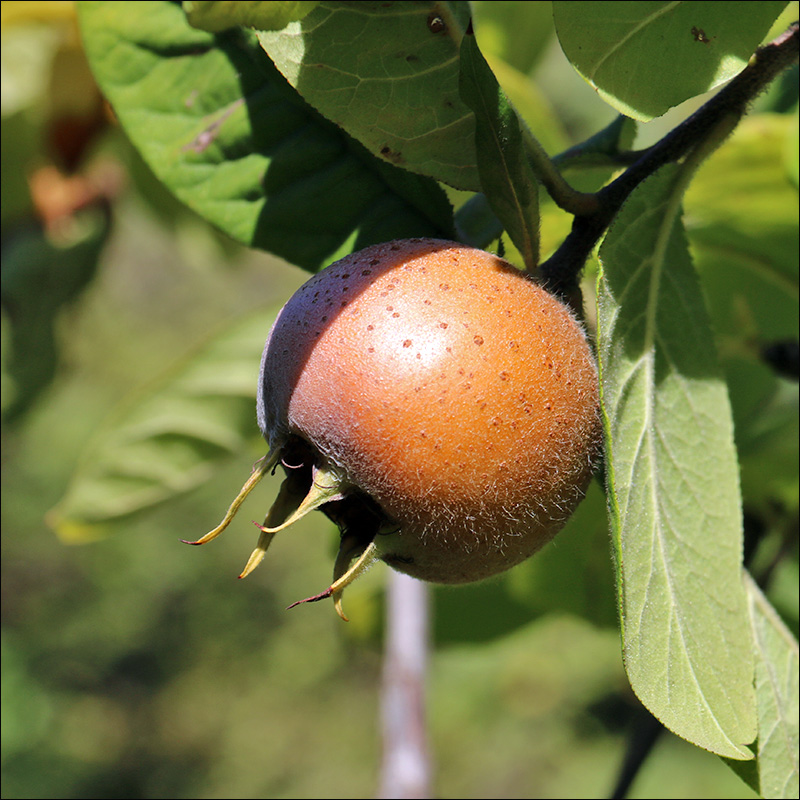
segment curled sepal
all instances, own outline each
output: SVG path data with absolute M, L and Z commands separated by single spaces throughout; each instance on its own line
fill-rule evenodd
M 345 621 L 349 621 L 342 609 L 341 601 L 344 587 L 354 580 L 361 574 L 369 568 L 375 559 L 374 555 L 369 556 L 366 562 L 362 560 L 368 549 L 375 546 L 370 542 L 366 547 L 353 536 L 343 535 L 341 539 L 339 550 L 335 561 L 333 574 L 332 595 L 336 612 Z M 350 563 L 357 559 L 353 569 L 360 567 L 354 574 L 350 575 Z M 339 589 L 335 590 L 333 588 L 349 574 L 349 578 L 346 583 L 342 583 Z
M 264 526 L 260 526 L 263 532 L 276 533 L 288 527 L 312 511 L 327 503 L 344 498 L 343 491 L 347 485 L 335 468 L 326 465 L 321 467 L 313 466 L 311 484 L 307 491 L 301 481 L 297 479 L 290 468 L 286 478 L 283 482 L 277 498 L 270 511 Z
M 378 559 L 377 548 L 374 542 L 370 542 L 362 552 L 355 563 L 346 570 L 346 566 L 357 550 L 348 546 L 343 539 L 334 567 L 334 582 L 323 592 L 296 602 L 290 605 L 288 609 L 304 603 L 315 602 L 332 596 L 334 600 L 334 605 L 338 615 L 345 621 L 350 621 L 344 614 L 341 605 L 341 598 L 344 589 L 369 569 L 374 562 Z M 338 572 L 345 570 L 340 576 L 336 577 Z
M 262 561 L 271 542 L 276 533 L 288 527 L 310 512 L 329 502 L 341 499 L 343 483 L 338 473 L 333 468 L 313 466 L 311 473 L 311 484 L 307 491 L 302 472 L 302 465 L 295 467 L 285 465 L 287 469 L 287 476 L 282 483 L 279 492 L 262 525 L 255 523 L 261 532 L 258 542 L 239 578 L 243 578 L 250 574 Z
M 248 576 L 262 561 L 272 540 L 276 536 L 274 532 L 256 523 L 257 527 L 261 528 L 261 533 L 256 547 L 250 556 L 244 568 L 238 577 L 240 580 Z
M 265 475 L 273 469 L 278 462 L 280 455 L 280 450 L 273 450 L 264 457 L 256 466 L 248 479 L 232 503 L 219 525 L 196 541 L 180 540 L 184 543 L 194 545 L 202 545 L 215 538 L 223 532 L 228 526 L 244 501 L 249 494 Z

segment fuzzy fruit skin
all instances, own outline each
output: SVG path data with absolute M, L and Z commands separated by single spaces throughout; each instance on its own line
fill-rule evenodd
M 555 535 L 583 496 L 599 451 L 600 429 L 596 364 L 583 332 L 570 310 L 515 268 L 496 256 L 452 242 L 412 238 L 369 247 L 331 265 L 304 284 L 282 309 L 267 340 L 262 361 L 258 401 L 259 425 L 272 450 L 282 447 L 291 434 L 302 437 L 351 484 L 372 497 L 399 528 L 375 537 L 381 558 L 393 567 L 420 579 L 442 583 L 464 583 L 492 576 L 530 557 Z

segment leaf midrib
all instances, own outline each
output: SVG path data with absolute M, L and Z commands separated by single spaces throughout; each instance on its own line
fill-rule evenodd
M 656 417 L 655 410 L 655 349 L 657 337 L 657 304 L 670 236 L 681 207 L 681 192 L 673 191 L 669 196 L 659 228 L 651 261 L 652 265 L 646 310 L 642 361 L 644 368 L 646 385 L 642 436 L 647 450 L 647 458 L 652 466 L 651 475 L 655 475 L 658 461 L 655 442 Z M 724 739 L 738 752 L 742 752 L 740 747 L 730 739 L 707 700 L 702 684 L 697 675 L 687 642 L 685 627 L 674 610 L 678 607 L 675 590 L 666 550 L 665 534 L 661 522 L 661 513 L 656 513 L 654 519 L 656 549 L 660 558 L 670 601 L 669 618 L 670 629 L 674 620 L 689 673 L 705 708 Z M 656 488 L 656 482 L 654 478 L 649 484 L 652 509 L 660 509 L 661 505 Z M 649 578 L 642 609 L 647 608 L 647 599 L 652 582 Z M 670 682 L 667 680 L 666 688 L 669 701 Z M 650 215 L 658 213 L 659 208 L 653 208 Z M 641 617 L 636 626 L 641 630 Z
M 597 62 L 588 77 L 594 82 L 597 74 L 600 70 L 603 64 L 630 40 L 634 36 L 641 30 L 650 24 L 656 19 L 670 12 L 682 4 L 682 0 L 677 0 L 668 4 L 644 19 L 636 25 L 624 36 L 617 42 L 612 45 L 609 49 Z

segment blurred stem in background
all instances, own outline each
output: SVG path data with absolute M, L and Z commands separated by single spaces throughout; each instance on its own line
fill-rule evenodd
M 431 798 L 431 762 L 428 744 L 425 698 L 430 645 L 429 638 L 430 599 L 428 586 L 422 582 L 403 574 L 391 571 L 388 578 L 385 646 L 381 701 L 383 752 L 379 798 Z

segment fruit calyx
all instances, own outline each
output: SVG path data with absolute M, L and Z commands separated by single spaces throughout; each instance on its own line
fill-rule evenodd
M 339 550 L 335 559 L 332 584 L 322 592 L 291 604 L 288 608 L 332 597 L 336 613 L 347 622 L 341 603 L 343 590 L 370 567 L 379 558 L 373 538 L 382 530 L 395 527 L 376 504 L 350 484 L 338 469 L 297 436 L 289 436 L 285 443 L 273 449 L 256 464 L 250 476 L 231 504 L 219 525 L 196 541 L 180 540 L 189 545 L 202 545 L 216 538 L 226 529 L 249 494 L 267 473 L 273 474 L 280 464 L 286 474 L 278 493 L 262 524 L 253 521 L 260 531 L 259 540 L 238 578 L 245 578 L 261 563 L 275 535 L 301 519 L 310 512 L 319 509 L 338 526 L 341 534 Z

